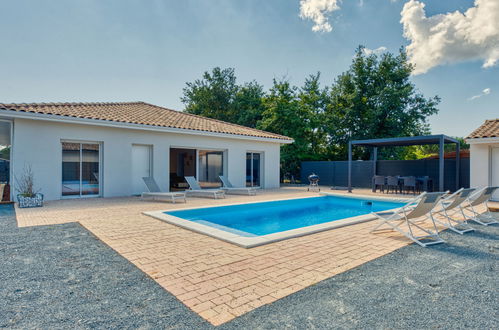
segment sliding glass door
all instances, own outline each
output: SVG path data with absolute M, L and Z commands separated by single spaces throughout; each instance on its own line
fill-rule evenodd
M 201 186 L 208 188 L 221 187 L 221 182 L 219 176 L 223 175 L 223 151 L 203 150 L 198 150 L 198 157 L 199 160 L 198 165 L 198 180 Z
M 62 142 L 62 196 L 71 197 L 82 197 L 99 196 L 100 192 L 100 145 L 97 143 Z
M 188 185 L 185 179 L 186 176 L 192 176 L 196 177 L 197 160 L 196 159 L 196 149 L 176 148 L 170 148 L 170 191 L 184 190 L 188 188 Z
M 0 201 L 9 201 L 10 197 L 9 192 L 15 189 L 12 186 L 10 174 L 11 166 L 10 162 L 11 156 L 11 144 L 12 122 L 0 120 Z
M 248 152 L 246 155 L 246 186 L 251 187 L 260 187 L 261 183 L 261 154 L 259 153 Z

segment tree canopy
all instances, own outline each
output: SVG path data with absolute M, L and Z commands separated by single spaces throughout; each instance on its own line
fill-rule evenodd
M 363 47 L 359 46 L 356 51 L 350 67 L 336 78 L 331 86 L 320 86 L 320 73 L 309 75 L 301 87 L 293 86 L 288 79 L 275 79 L 267 92 L 256 80 L 238 85 L 234 68 L 223 69 L 216 67 L 210 72 L 205 72 L 202 78 L 186 84 L 182 100 L 186 107 L 187 112 L 289 136 L 296 141 L 292 144 L 283 146 L 281 150 L 281 174 L 287 176 L 298 176 L 301 160 L 346 160 L 348 140 L 422 135 L 430 133 L 428 117 L 438 112 L 437 106 L 441 100 L 438 96 L 426 97 L 420 93 L 410 78 L 414 68 L 408 61 L 405 51 L 401 49 L 397 55 L 387 52 L 380 54 L 366 54 Z M 415 151 L 396 148 L 383 148 L 380 157 L 415 157 Z M 367 159 L 369 153 L 360 149 L 353 152 L 356 159 Z
M 359 47 L 349 69 L 338 77 L 331 88 L 329 107 L 326 112 L 326 129 L 330 139 L 328 156 L 334 159 L 346 157 L 347 144 L 349 140 L 423 135 L 431 133 L 426 118 L 438 112 L 437 106 L 440 101 L 438 95 L 427 99 L 418 91 L 409 77 L 414 67 L 407 61 L 407 57 L 403 49 L 396 55 L 389 53 L 365 55 L 363 47 Z M 360 150 L 353 156 L 364 159 L 368 154 L 357 154 L 364 151 Z M 383 152 L 388 156 L 395 150 L 386 148 Z
M 222 69 L 217 67 L 210 72 L 205 72 L 202 78 L 186 84 L 187 85 L 183 90 L 182 102 L 186 105 L 185 111 L 189 113 L 225 121 L 254 128 L 256 127 L 263 111 L 263 99 L 264 95 L 263 86 L 254 81 L 241 85 L 237 85 L 236 81 L 235 70 L 231 68 Z

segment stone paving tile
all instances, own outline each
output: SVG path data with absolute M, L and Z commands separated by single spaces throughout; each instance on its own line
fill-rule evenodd
M 225 200 L 190 199 L 187 204 L 171 204 L 141 201 L 135 198 L 64 201 L 48 203 L 47 208 L 20 210 L 18 217 L 19 226 L 40 225 L 56 223 L 70 219 L 77 221 L 104 242 L 147 274 L 191 309 L 214 325 L 219 325 L 259 307 L 273 302 L 302 289 L 391 252 L 411 243 L 408 239 L 396 232 L 388 230 L 373 234 L 369 232 L 374 223 L 369 222 L 344 227 L 248 249 L 243 248 L 142 215 L 141 211 L 162 210 L 283 198 L 295 198 L 314 195 L 302 191 L 282 189 L 274 192 L 263 192 L 254 198 L 248 197 L 231 197 Z
M 312 196 L 317 196 L 317 194 L 305 192 L 306 188 L 300 188 L 272 189 L 260 190 L 256 196 L 234 195 L 227 195 L 227 198 L 223 199 L 188 198 L 186 203 L 172 203 L 153 201 L 141 201 L 139 197 L 101 198 L 77 199 L 69 199 L 53 201 L 46 201 L 43 207 L 39 208 L 27 208 L 21 209 L 15 204 L 16 215 L 19 227 L 58 224 L 96 219 L 96 217 L 104 219 L 106 215 L 114 216 L 121 214 L 126 214 L 131 212 L 140 213 L 144 211 L 149 211 L 169 209 L 177 209 L 207 206 L 232 204 L 254 202 L 278 199 L 285 199 Z
M 89 220 L 80 223 L 119 253 L 123 250 L 128 252 L 124 256 L 148 274 L 190 308 L 215 325 L 219 325 L 256 308 L 272 302 L 332 276 L 409 244 L 407 240 L 401 240 L 392 233 L 377 235 L 368 234 L 370 223 L 340 228 L 330 231 L 280 242 L 247 250 L 203 235 L 194 233 L 144 216 L 116 219 L 105 221 Z M 370 244 L 348 246 L 352 240 Z M 121 232 L 128 230 L 128 235 L 109 235 L 109 233 Z M 350 240 L 341 241 L 347 235 Z M 334 244 L 338 237 L 339 244 Z

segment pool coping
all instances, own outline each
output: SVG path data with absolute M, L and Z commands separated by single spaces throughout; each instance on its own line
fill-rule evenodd
M 164 209 L 159 211 L 151 211 L 141 212 L 143 214 L 168 223 L 233 244 L 237 245 L 244 248 L 251 248 L 280 241 L 312 234 L 337 228 L 374 220 L 376 217 L 371 214 L 361 215 L 309 226 L 260 236 L 243 236 L 199 223 L 194 222 L 167 214 Z M 318 195 L 340 197 L 351 199 L 364 199 L 385 201 L 398 202 L 406 202 L 407 198 L 393 198 L 382 196 L 361 195 L 349 196 L 342 194 L 338 194 L 327 192 L 322 192 Z M 219 205 L 200 207 L 182 208 L 181 210 L 188 210 L 235 205 L 253 204 L 263 202 L 282 201 L 296 199 L 294 198 L 277 199 L 269 201 L 263 201 L 257 202 L 253 201 L 246 203 L 238 203 Z M 310 196 L 306 197 L 301 197 L 298 199 L 315 198 L 319 196 Z

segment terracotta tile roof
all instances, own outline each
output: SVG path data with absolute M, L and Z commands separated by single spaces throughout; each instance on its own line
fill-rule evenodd
M 499 137 L 499 118 L 497 119 L 486 120 L 480 127 L 475 130 L 467 137 L 468 139 L 477 138 L 484 138 Z
M 148 125 L 152 126 L 185 129 L 217 133 L 275 139 L 286 141 L 293 141 L 289 137 L 242 126 L 204 117 L 173 110 L 150 104 L 143 102 L 121 102 L 117 103 L 52 103 L 8 104 L 0 103 L 0 111 L 3 110 L 70 117 L 100 120 L 116 122 Z

